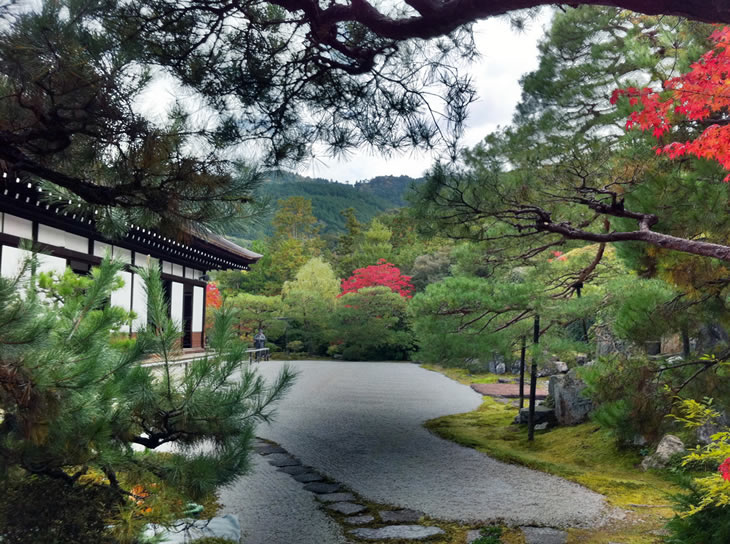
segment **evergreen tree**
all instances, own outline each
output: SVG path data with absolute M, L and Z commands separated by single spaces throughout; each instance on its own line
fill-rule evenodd
M 234 317 L 228 306 L 221 307 L 208 337 L 212 352 L 182 367 L 172 365 L 174 357 L 180 353 L 180 332 L 168 315 L 159 270 L 136 270 L 144 278 L 148 300 L 149 325 L 138 333 L 137 341 L 120 348 L 111 343 L 111 332 L 130 320 L 130 314 L 108 304 L 111 291 L 120 284 L 116 276 L 124 264 L 105 259 L 86 279 L 67 272 L 61 279 L 42 274 L 38 286 L 26 285 L 21 296 L 20 279 L 0 278 L 0 311 L 2 330 L 0 337 L 0 478 L 15 478 L 19 471 L 75 484 L 95 473 L 105 475 L 104 485 L 117 492 L 120 503 L 130 490 L 123 475 L 157 478 L 189 499 L 197 499 L 232 481 L 247 470 L 255 425 L 272 417 L 274 404 L 292 384 L 293 374 L 287 369 L 270 385 L 247 364 L 246 346 L 233 333 Z M 133 444 L 152 451 L 168 443 L 175 446 L 173 452 L 163 455 L 135 454 Z M 139 366 L 142 359 L 153 354 L 162 364 L 154 368 Z

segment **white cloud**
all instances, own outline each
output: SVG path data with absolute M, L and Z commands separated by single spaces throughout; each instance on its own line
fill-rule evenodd
M 525 31 L 519 32 L 513 29 L 505 18 L 492 18 L 475 24 L 475 38 L 481 57 L 474 62 L 470 68 L 479 99 L 471 106 L 463 143 L 468 146 L 474 145 L 499 126 L 509 125 L 521 92 L 519 80 L 522 75 L 537 68 L 537 42 L 544 34 L 544 28 L 549 22 L 551 11 L 545 10 L 536 20 L 529 22 Z M 430 167 L 435 157 L 431 152 L 412 152 L 404 154 L 394 154 L 388 157 L 363 150 L 349 154 L 348 158 L 338 159 L 324 157 L 303 166 L 298 170 L 300 174 L 350 182 L 379 175 L 407 175 L 417 177 Z

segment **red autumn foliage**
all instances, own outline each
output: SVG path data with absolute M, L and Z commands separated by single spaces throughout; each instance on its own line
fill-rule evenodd
M 562 253 L 564 252 L 558 251 L 552 251 L 551 253 L 554 257 L 556 259 L 560 261 L 564 261 L 567 260 L 567 256 Z M 548 262 L 553 262 L 554 258 L 550 258 L 549 257 Z
M 342 296 L 347 293 L 356 292 L 365 287 L 384 286 L 389 287 L 392 291 L 397 293 L 406 298 L 412 298 L 415 288 L 410 282 L 411 276 L 402 275 L 399 268 L 395 267 L 392 263 L 388 263 L 385 259 L 380 259 L 377 264 L 355 270 L 350 278 L 342 280 L 342 292 L 338 297 Z
M 730 458 L 727 458 L 718 468 L 718 470 L 721 474 L 723 479 L 729 481 L 730 481 Z
M 222 297 L 220 292 L 215 282 L 209 282 L 206 287 L 206 306 L 209 308 L 220 308 L 222 304 Z
M 642 131 L 650 130 L 659 141 L 681 117 L 691 121 L 699 121 L 710 124 L 696 139 L 685 142 L 673 142 L 659 145 L 656 150 L 657 155 L 665 154 L 671 159 L 688 155 L 717 161 L 726 170 L 730 171 L 730 126 L 721 120 L 730 109 L 730 28 L 724 27 L 715 31 L 711 37 L 715 43 L 714 48 L 703 55 L 696 63 L 692 64 L 689 72 L 666 81 L 662 93 L 649 88 L 638 89 L 633 87 L 614 90 L 610 103 L 615 104 L 620 97 L 628 97 L 630 105 L 642 107 L 632 112 L 626 123 L 626 129 L 639 127 Z M 730 174 L 724 178 L 726 182 L 730 181 Z M 719 123 L 712 123 L 712 119 L 718 119 Z

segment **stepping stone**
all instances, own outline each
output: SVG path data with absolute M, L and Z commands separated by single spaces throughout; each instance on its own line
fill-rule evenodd
M 359 504 L 347 502 L 335 502 L 327 505 L 327 509 L 338 512 L 342 514 L 349 515 L 357 514 L 367 510 L 367 507 Z
M 324 479 L 318 474 L 310 472 L 300 474 L 292 476 L 295 480 L 304 483 L 321 481 Z
M 334 493 L 340 490 L 341 488 L 339 484 L 328 483 L 320 482 L 314 482 L 305 485 L 304 488 L 306 490 L 318 494 L 327 494 Z
M 406 509 L 401 510 L 381 511 L 379 513 L 380 517 L 383 522 L 410 523 L 419 521 L 423 514 L 414 510 Z
M 349 502 L 355 500 L 355 496 L 351 493 L 343 492 L 338 493 L 330 493 L 317 495 L 316 499 L 322 502 Z
M 344 518 L 344 522 L 351 525 L 362 525 L 370 523 L 374 521 L 374 517 L 371 515 L 359 515 L 355 516 L 352 516 Z
M 296 466 L 301 465 L 300 461 L 294 458 L 289 455 L 279 454 L 271 454 L 268 459 L 269 464 L 278 467 Z
M 254 448 L 257 453 L 264 456 L 273 454 L 277 453 L 281 453 L 286 454 L 286 450 L 278 446 L 272 445 L 267 445 L 263 446 L 255 446 Z
M 481 537 L 481 530 L 477 529 L 475 530 L 470 530 L 467 532 L 466 539 L 466 543 L 468 544 L 472 544 L 473 542 Z
M 296 475 L 310 472 L 311 468 L 301 465 L 293 465 L 291 466 L 279 467 L 277 471 L 286 473 L 290 475 Z
M 523 533 L 525 540 L 525 544 L 565 544 L 567 541 L 567 532 L 551 528 L 535 527 L 520 527 Z
M 361 528 L 350 530 L 348 534 L 366 540 L 384 540 L 391 539 L 414 540 L 422 540 L 436 535 L 445 534 L 443 530 L 437 527 L 430 527 L 419 525 L 393 525 L 375 529 L 369 528 Z

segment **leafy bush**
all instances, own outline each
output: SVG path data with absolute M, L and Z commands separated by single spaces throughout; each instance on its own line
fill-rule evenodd
M 343 358 L 350 360 L 404 360 L 415 347 L 415 340 L 407 316 L 407 299 L 392 291 L 387 287 L 365 287 L 356 292 L 346 294 L 338 300 L 342 301 L 333 314 L 331 325 L 334 343 L 341 345 Z
M 299 340 L 294 340 L 296 341 L 292 341 L 287 344 L 287 349 L 292 352 L 299 352 L 303 350 L 304 348 L 304 344 L 303 342 Z

